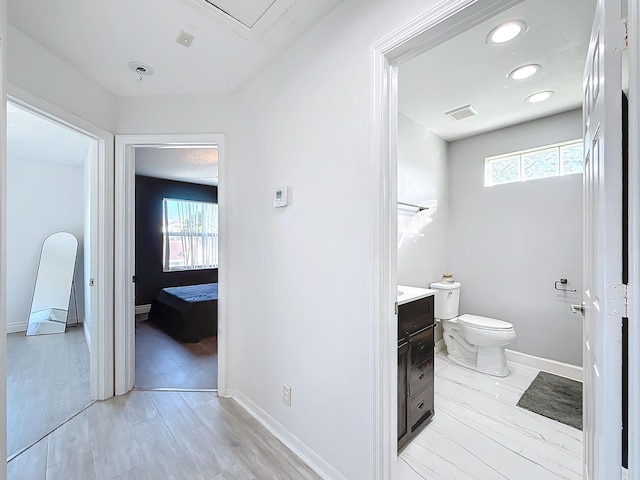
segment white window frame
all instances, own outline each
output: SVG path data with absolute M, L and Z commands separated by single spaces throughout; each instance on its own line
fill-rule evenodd
M 562 163 L 560 153 L 560 149 L 567 146 L 578 145 L 582 146 L 584 140 L 580 139 L 551 144 L 529 149 L 488 157 L 485 158 L 484 169 L 484 186 L 489 187 L 543 179 L 576 174 L 582 174 L 582 172 L 572 172 L 566 173 L 562 171 Z M 556 148 L 558 152 L 558 174 L 541 177 L 529 178 L 524 178 L 523 165 L 523 155 Z M 518 157 L 519 167 L 519 176 L 517 180 L 508 181 L 497 183 L 492 183 L 490 164 L 512 157 Z

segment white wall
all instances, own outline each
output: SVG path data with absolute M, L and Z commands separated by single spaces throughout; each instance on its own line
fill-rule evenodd
M 8 82 L 62 108 L 71 113 L 80 117 L 96 126 L 111 132 L 115 131 L 116 111 L 116 97 L 94 81 L 52 53 L 16 28 L 9 26 L 7 45 L 7 68 Z
M 242 391 L 349 480 L 372 479 L 372 415 L 371 350 L 373 342 L 374 211 L 379 189 L 376 179 L 379 167 L 371 162 L 369 128 L 369 50 L 372 44 L 434 5 L 435 1 L 345 1 L 240 92 L 238 140 L 230 139 L 228 170 L 233 209 L 229 214 L 231 221 L 229 284 L 230 380 Z M 290 186 L 293 200 L 287 209 L 273 209 L 270 201 L 274 187 Z M 287 407 L 281 400 L 283 381 L 293 386 L 293 407 Z
M 225 99 L 186 97 L 187 110 L 179 98 L 119 99 L 118 133 L 209 132 L 226 134 L 228 211 L 227 240 L 228 385 L 247 397 L 337 471 L 350 480 L 371 479 L 373 422 L 371 371 L 371 346 L 373 342 L 373 251 L 374 235 L 373 218 L 378 192 L 378 166 L 370 162 L 369 59 L 371 45 L 435 5 L 438 0 L 346 0 L 232 97 L 228 113 Z M 281 185 L 290 187 L 290 205 L 282 210 L 271 207 L 272 190 Z M 292 386 L 292 407 L 286 406 L 281 399 L 283 381 Z
M 83 266 L 83 168 L 14 158 L 8 160 L 7 221 L 7 248 L 8 252 L 7 267 L 7 326 L 10 331 L 21 329 L 28 319 L 35 282 L 42 243 L 47 236 L 58 231 L 67 231 L 75 235 L 79 242 L 78 257 L 75 276 L 79 312 L 83 312 L 83 303 L 84 293 L 82 288 L 84 275 Z M 73 306 L 69 313 L 73 315 Z
M 460 307 L 462 313 L 470 313 L 503 319 L 514 324 L 517 337 L 509 349 L 576 365 L 582 365 L 582 317 L 570 314 L 569 304 L 581 302 L 582 274 L 582 175 L 574 175 L 487 187 L 483 186 L 485 157 L 581 138 L 581 111 L 572 111 L 451 143 L 449 151 L 450 171 L 450 191 L 449 268 L 462 283 Z M 575 294 L 558 294 L 554 289 L 554 281 L 562 277 L 569 279 L 568 287 L 579 291 Z
M 117 126 L 115 131 L 120 134 L 205 133 L 229 133 L 232 125 L 236 120 L 242 121 L 237 115 L 234 109 L 233 97 L 229 95 L 164 95 L 162 96 L 118 97 L 117 102 Z
M 446 270 L 447 260 L 448 200 L 448 177 L 447 142 L 407 116 L 399 114 L 398 151 L 398 200 L 409 203 L 420 204 L 425 201 L 436 202 L 437 206 L 434 213 L 422 221 L 415 209 L 401 207 L 398 211 L 398 228 L 399 232 L 398 255 L 398 284 L 422 287 L 428 287 L 429 283 L 438 280 Z

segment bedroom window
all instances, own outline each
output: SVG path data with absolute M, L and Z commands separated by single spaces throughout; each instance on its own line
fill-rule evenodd
M 534 149 L 485 158 L 485 177 L 484 186 L 491 186 L 515 182 L 519 182 L 557 176 L 579 173 L 583 173 L 583 149 L 582 140 L 550 145 Z
M 163 203 L 163 272 L 185 270 L 210 269 L 218 267 L 218 205 L 213 203 L 164 198 Z

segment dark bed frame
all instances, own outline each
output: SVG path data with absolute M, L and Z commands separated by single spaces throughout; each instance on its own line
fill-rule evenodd
M 149 314 L 149 319 L 155 323 L 164 331 L 179 341 L 189 343 L 196 343 L 205 338 L 217 335 L 218 303 L 218 283 L 211 283 L 181 287 L 171 287 L 163 289 L 153 300 Z

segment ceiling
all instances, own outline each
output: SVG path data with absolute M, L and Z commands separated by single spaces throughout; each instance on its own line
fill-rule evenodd
M 8 22 L 41 44 L 116 95 L 134 95 L 226 93 L 237 89 L 339 3 L 341 0 L 120 0 L 99 1 L 78 0 L 8 0 Z M 153 75 L 144 77 L 140 83 L 128 64 L 133 61 L 145 63 L 154 70 Z M 188 48 L 176 41 L 182 30 L 196 37 Z
M 451 141 L 580 107 L 582 94 L 582 76 L 596 0 L 526 0 L 512 8 L 425 53 L 399 66 L 399 108 L 402 113 L 423 125 L 447 141 Z M 529 29 L 511 42 L 495 46 L 486 42 L 486 37 L 493 28 L 508 20 L 523 20 Z M 542 69 L 533 77 L 517 81 L 508 79 L 507 75 L 517 67 L 531 63 L 542 65 Z M 479 115 L 456 121 L 451 119 L 444 113 L 466 105 L 472 105 Z M 527 96 L 546 89 L 556 92 L 549 100 L 539 103 L 524 102 Z
M 135 174 L 140 175 L 205 185 L 218 185 L 218 147 L 136 147 L 135 152 Z
M 8 10 L 10 23 L 117 95 L 223 93 L 235 90 L 342 0 L 148 0 L 111 0 L 107 2 L 93 2 L 86 0 L 9 0 Z M 595 0 L 527 0 L 399 67 L 399 104 L 401 112 L 450 141 L 579 107 L 581 103 L 581 79 Z M 523 35 L 504 45 L 489 45 L 485 38 L 491 29 L 505 20 L 523 19 L 529 27 Z M 516 67 L 527 63 L 539 63 L 543 69 L 532 78 L 518 81 L 509 80 L 506 75 Z M 471 104 L 479 114 L 459 121 L 450 120 L 443 112 Z M 127 66 L 130 61 L 144 62 L 154 68 L 154 74 L 138 82 L 135 73 Z M 523 99 L 539 90 L 553 90 L 556 94 L 545 102 L 530 105 Z M 175 41 L 182 30 L 196 37 L 189 49 Z
M 11 102 L 7 102 L 7 155 L 10 159 L 35 161 L 80 167 L 84 166 L 91 142 L 90 138 L 78 132 L 23 108 Z M 206 185 L 218 185 L 218 147 L 174 147 L 137 147 L 135 153 L 135 172 L 140 175 Z
M 90 143 L 90 138 L 77 132 L 22 108 L 10 102 L 7 102 L 7 158 L 12 159 L 19 159 L 54 163 L 72 166 L 83 166 L 86 159 Z

